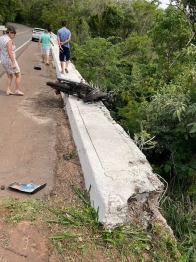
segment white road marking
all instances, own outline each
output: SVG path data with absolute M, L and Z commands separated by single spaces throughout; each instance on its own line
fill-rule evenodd
M 19 50 L 31 40 L 28 40 L 27 42 L 22 45 L 18 48 L 17 47 L 16 52 Z

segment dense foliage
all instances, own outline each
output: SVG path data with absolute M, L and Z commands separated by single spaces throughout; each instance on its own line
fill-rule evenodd
M 158 1 L 135 0 L 131 1 L 99 0 L 11 0 L 0 3 L 0 18 L 1 22 L 13 21 L 23 23 L 33 27 L 38 26 L 50 29 L 54 32 L 59 28 L 62 20 L 67 19 L 68 26 L 72 33 L 71 52 L 71 58 L 83 77 L 94 86 L 98 86 L 105 91 L 115 90 L 115 102 L 111 105 L 107 105 L 116 121 L 123 126 L 147 157 L 156 172 L 166 179 L 172 192 L 182 193 L 194 198 L 196 194 L 196 22 L 196 0 L 177 0 L 165 10 L 159 8 Z

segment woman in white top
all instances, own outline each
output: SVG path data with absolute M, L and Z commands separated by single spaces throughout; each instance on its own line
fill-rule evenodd
M 20 69 L 16 60 L 15 54 L 15 50 L 16 48 L 12 40 L 15 36 L 16 32 L 15 28 L 11 27 L 7 29 L 6 34 L 0 37 L 1 62 L 4 70 L 7 74 L 7 85 L 6 94 L 9 95 L 17 95 L 22 96 L 25 94 L 19 90 L 21 79 L 21 74 Z M 16 78 L 15 81 L 15 93 L 12 93 L 11 89 L 11 85 L 13 77 L 14 74 Z

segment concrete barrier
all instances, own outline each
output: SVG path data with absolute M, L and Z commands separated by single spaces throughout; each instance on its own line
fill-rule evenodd
M 4 35 L 7 29 L 4 25 L 0 25 L 0 31 L 4 32 L 3 33 Z
M 68 96 L 62 92 L 62 97 L 65 105 L 65 109 L 68 115 L 74 140 L 76 145 L 85 180 L 86 189 L 90 191 L 90 198 L 92 206 L 98 211 L 99 221 L 107 228 L 114 228 L 119 224 L 123 224 L 129 221 L 134 221 L 140 217 L 145 217 L 145 221 L 149 219 L 149 213 L 166 224 L 166 222 L 160 214 L 158 210 L 159 201 L 164 189 L 164 185 L 152 171 L 151 167 L 145 156 L 122 128 L 111 117 L 109 112 L 102 102 L 90 103 L 86 104 L 81 100 L 73 96 Z M 78 81 L 82 80 L 82 77 L 71 62 L 69 66 L 69 73 L 65 75 L 60 74 L 60 66 L 58 48 L 56 40 L 56 35 L 52 34 L 52 38 L 55 45 L 52 49 L 52 54 L 56 68 L 57 76 Z

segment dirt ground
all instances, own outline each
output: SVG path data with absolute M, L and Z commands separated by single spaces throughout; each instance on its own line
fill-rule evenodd
M 65 160 L 62 156 L 71 152 L 77 152 L 73 141 L 68 119 L 63 107 L 64 107 L 63 102 L 60 95 L 56 95 L 54 91 L 50 87 L 46 88 L 43 84 L 40 84 L 39 93 L 30 98 L 28 102 L 35 114 L 39 114 L 40 117 L 51 117 L 55 123 L 56 135 L 54 138 L 55 143 L 54 152 L 54 166 L 53 170 L 54 176 L 54 186 L 50 193 L 42 198 L 42 200 L 59 207 L 66 204 L 70 205 L 75 194 L 71 185 L 73 183 L 77 184 L 79 188 L 84 188 L 84 181 L 81 175 L 81 168 L 77 156 L 70 160 Z M 56 249 L 49 237 L 54 229 L 50 229 L 47 223 L 39 221 L 40 217 L 34 222 L 22 220 L 15 225 L 12 223 L 5 223 L 6 209 L 0 207 L 0 262 L 42 262 L 81 261 L 70 258 L 62 257 Z M 51 74 L 51 78 L 55 79 L 55 69 L 50 65 Z
M 70 247 L 65 240 L 63 244 L 59 241 L 52 241 L 49 236 L 53 235 L 62 234 L 65 230 L 65 226 L 45 221 L 55 217 L 48 209 L 48 205 L 51 209 L 60 210 L 65 207 L 70 207 L 74 208 L 79 206 L 83 208 L 81 200 L 75 192 L 73 185 L 85 192 L 85 183 L 76 148 L 73 140 L 68 118 L 64 109 L 63 101 L 60 95 L 57 95 L 53 89 L 46 85 L 46 81 L 56 81 L 56 70 L 53 66 L 52 57 L 50 57 L 50 66 L 41 63 L 41 54 L 37 47 L 37 43 L 32 42 L 21 56 L 17 59 L 22 70 L 21 90 L 25 93 L 24 97 L 5 96 L 6 77 L 5 73 L 1 78 L 0 95 L 1 106 L 0 117 L 1 132 L 0 135 L 0 157 L 1 161 L 0 176 L 0 262 L 81 262 L 79 261 L 91 262 L 122 261 L 117 259 L 110 259 L 104 255 L 106 248 L 104 245 L 95 250 L 92 255 L 91 245 L 88 234 L 88 227 L 83 230 L 86 235 L 84 243 L 82 237 L 77 237 L 75 250 Z M 22 183 L 22 181 L 32 179 L 40 183 L 47 182 L 47 186 L 33 195 L 28 194 L 11 190 L 8 186 L 13 180 Z M 34 64 L 41 64 L 42 71 L 34 70 Z M 85 257 L 81 252 L 87 245 Z M 34 201 L 38 206 L 34 207 Z M 28 217 L 29 209 L 31 215 Z

